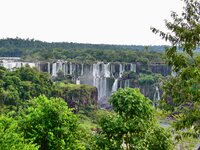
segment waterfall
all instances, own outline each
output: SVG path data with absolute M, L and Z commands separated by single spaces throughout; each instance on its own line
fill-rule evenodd
M 114 81 L 112 88 L 112 93 L 116 91 L 117 91 L 118 85 L 118 81 L 117 77 Z
M 14 67 L 19 68 L 22 66 L 21 62 L 16 62 L 16 66 Z
M 157 86 L 156 85 L 155 90 L 153 101 L 153 106 L 156 107 L 157 106 L 157 102 L 161 99 L 160 96 L 159 87 Z
M 98 92 L 98 101 L 100 98 L 101 93 L 100 84 L 100 78 L 96 76 L 96 77 L 93 78 L 93 86 L 95 86 L 97 88 Z
M 110 66 L 110 73 L 112 77 L 116 77 L 114 76 L 115 68 L 115 67 L 112 63 Z
M 80 80 L 79 76 L 76 80 L 76 84 L 79 85 L 80 84 Z
M 119 77 L 121 78 L 123 74 L 124 70 L 125 72 L 124 65 L 122 64 L 120 64 L 119 71 Z
M 107 95 L 107 78 L 103 77 L 102 79 L 101 77 L 101 85 L 100 83 L 101 95 L 100 94 L 101 98 L 106 99 Z
M 16 63 L 15 62 L 11 62 L 3 60 L 2 66 L 10 70 L 12 70 L 16 67 Z
M 177 76 L 177 72 L 175 71 L 174 70 L 174 66 L 172 66 L 171 71 L 171 76 L 176 77 Z
M 24 66 L 29 65 L 31 68 L 36 67 L 36 63 L 27 62 L 29 63 L 24 63 L 23 67 Z
M 75 80 L 76 85 L 77 84 L 83 84 L 92 85 L 96 87 L 98 92 L 98 102 L 101 106 L 101 104 L 106 104 L 107 102 L 108 97 L 120 87 L 123 88 L 130 87 L 130 80 L 122 80 L 120 79 L 125 71 L 136 71 L 136 64 L 131 64 L 111 63 L 107 63 L 99 62 L 92 64 L 88 64 L 80 63 L 82 64 L 75 63 L 59 60 L 56 62 L 27 62 L 23 62 L 19 60 L 15 61 L 16 60 L 0 60 L 0 65 L 11 70 L 24 66 L 27 64 L 32 67 L 37 67 L 41 71 L 45 71 L 51 74 L 52 77 L 56 77 L 59 70 L 63 71 L 64 75 L 73 75 L 73 80 Z M 157 95 L 158 98 L 161 95 Z
M 8 60 L 2 60 L 1 66 L 6 67 L 4 68 L 8 69 L 12 71 L 16 69 L 14 68 L 19 68 L 23 66 L 29 65 L 31 67 L 37 67 L 39 70 L 39 66 L 37 65 L 35 64 L 37 63 L 29 62 L 23 62 Z
M 57 74 L 59 71 L 63 71 L 63 69 L 62 62 L 60 61 L 56 64 L 59 66 L 55 69 L 57 69 L 56 72 Z
M 48 73 L 50 74 L 51 73 L 50 70 L 50 62 L 48 62 Z
M 126 88 L 130 87 L 130 80 L 125 80 L 125 83 L 124 88 Z
M 105 64 L 103 65 L 104 69 L 104 76 L 107 78 L 111 77 L 110 76 L 110 70 L 109 69 L 110 63 Z
M 68 62 L 66 60 L 65 64 L 64 68 L 65 66 L 65 70 L 64 75 L 67 75 L 69 71 L 68 70 Z
M 159 88 L 156 86 L 157 98 L 157 100 L 160 100 L 161 99 L 160 96 Z
M 105 81 L 106 83 L 106 78 L 101 77 L 100 79 L 99 77 L 99 97 L 100 99 L 98 100 L 102 101 L 103 101 L 103 100 L 106 96 L 106 85 Z
M 101 104 L 106 102 L 107 96 L 107 78 L 110 77 L 109 64 L 104 64 L 100 62 L 97 63 L 92 65 L 92 70 L 93 82 L 93 86 L 97 87 L 98 93 L 98 99 L 100 103 L 101 101 Z M 100 65 L 102 68 L 102 70 L 100 70 Z
M 62 70 L 64 75 L 66 75 L 66 66 L 65 68 L 66 64 L 65 61 L 62 65 Z
M 101 84 L 100 80 L 101 80 L 99 73 L 99 63 L 95 64 L 93 64 L 93 73 L 92 71 L 93 77 L 93 86 L 94 86 L 97 88 L 98 92 L 98 99 L 100 99 L 102 92 L 101 94 L 101 89 L 100 82 Z
M 93 77 L 100 77 L 100 63 L 96 63 L 98 64 L 93 64 Z
M 72 75 L 73 71 L 73 67 L 72 69 L 73 65 L 72 67 L 72 62 L 68 63 L 70 64 L 70 69 L 69 67 L 70 71 L 69 74 Z
M 84 64 L 81 64 L 81 76 L 83 76 L 84 72 Z
M 136 72 L 136 64 L 132 64 L 131 62 L 130 66 L 131 64 L 130 71 Z
M 122 88 L 123 88 L 123 80 L 120 80 L 119 83 L 119 87 Z
M 57 68 L 56 70 L 57 65 L 58 64 L 54 63 L 52 65 L 52 76 L 56 77 L 57 75 L 57 70 L 56 72 Z

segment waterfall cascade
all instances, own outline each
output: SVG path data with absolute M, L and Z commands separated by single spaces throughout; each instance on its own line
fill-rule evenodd
M 161 99 L 160 97 L 160 93 L 158 85 L 157 87 L 156 85 L 155 90 L 153 101 L 153 106 L 156 107 L 157 106 L 157 102 Z
M 126 72 L 131 71 L 136 72 L 136 64 L 132 63 L 115 63 L 109 62 L 111 63 L 98 62 L 91 64 L 76 63 L 72 62 L 58 60 L 58 61 L 52 63 L 50 62 L 25 62 L 18 60 L 0 60 L 0 66 L 3 66 L 8 69 L 13 70 L 20 67 L 27 65 L 38 68 L 41 71 L 51 73 L 52 77 L 56 77 L 59 71 L 62 71 L 64 75 L 71 75 L 76 84 L 85 84 L 92 85 L 96 87 L 97 87 L 98 95 L 98 101 L 100 105 L 102 104 L 106 104 L 107 102 L 108 97 L 119 88 L 123 88 L 132 87 L 131 80 L 123 77 L 123 73 Z M 156 104 L 159 99 L 160 101 L 160 95 L 159 88 L 160 87 L 156 86 L 153 100 L 156 107 Z
M 129 71 L 140 73 L 141 64 L 139 62 L 135 63 L 125 63 L 111 62 L 107 63 L 103 62 L 96 62 L 92 64 L 71 62 L 59 60 L 55 62 L 26 62 L 22 61 L 18 58 L 14 59 L 10 58 L 6 59 L 0 57 L 0 65 L 12 71 L 20 67 L 27 65 L 31 67 L 35 67 L 39 70 L 43 72 L 48 72 L 54 78 L 60 75 L 66 75 L 71 76 L 73 81 L 77 84 L 83 84 L 92 85 L 96 87 L 98 92 L 98 103 L 104 107 L 107 102 L 108 97 L 119 88 L 138 87 L 138 84 L 134 85 L 132 78 L 132 73 Z M 164 64 L 154 63 L 149 65 L 149 69 L 154 73 L 159 73 L 163 75 L 163 76 L 171 74 L 173 76 L 177 76 L 177 73 L 173 71 L 173 66 L 172 68 Z M 139 87 L 144 95 L 148 96 L 150 95 L 155 107 L 156 107 L 158 99 L 160 101 L 160 93 L 159 86 L 156 86 L 154 91 L 148 89 L 153 87 Z
M 76 80 L 76 84 L 79 85 L 80 83 L 80 79 L 78 77 Z
M 0 66 L 2 66 L 10 70 L 15 70 L 13 69 L 18 68 L 28 65 L 31 67 L 37 67 L 37 63 L 29 62 L 14 61 L 10 59 L 6 59 L 8 60 L 1 60 L 0 62 Z
M 124 88 L 126 88 L 130 87 L 130 80 L 125 80 Z
M 112 93 L 116 91 L 117 91 L 118 87 L 118 79 L 115 79 L 112 87 Z
M 128 63 L 124 64 L 120 63 L 109 63 L 99 62 L 92 64 L 81 64 L 63 61 L 58 61 L 52 64 L 52 69 L 49 69 L 52 76 L 56 77 L 59 70 L 63 71 L 64 75 L 72 75 L 76 82 L 76 84 L 85 84 L 92 85 L 96 87 L 97 87 L 98 93 L 98 100 L 100 104 L 106 104 L 107 102 L 107 98 L 120 87 L 130 87 L 130 81 L 126 79 L 123 83 L 119 81 L 125 71 L 132 71 L 136 72 L 136 64 Z M 118 85 L 118 84 L 124 84 L 119 86 Z
M 123 83 L 119 81 L 125 71 L 132 71 L 136 72 L 136 64 L 128 63 L 111 63 L 97 62 L 93 64 L 86 64 L 80 63 L 82 64 L 70 62 L 58 60 L 58 61 L 52 63 L 48 62 L 25 62 L 18 60 L 0 60 L 0 66 L 2 66 L 8 69 L 13 70 L 20 67 L 27 65 L 38 68 L 41 71 L 51 73 L 52 77 L 56 77 L 58 73 L 58 72 L 62 71 L 64 75 L 71 75 L 76 84 L 85 84 L 92 85 L 96 87 L 97 87 L 98 93 L 98 97 L 99 103 L 107 103 L 107 98 L 120 87 L 130 87 L 130 81 L 126 79 Z M 119 86 L 117 85 L 120 84 Z

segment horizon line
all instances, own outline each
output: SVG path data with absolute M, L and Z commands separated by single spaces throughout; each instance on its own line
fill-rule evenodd
M 5 37 L 0 38 L 0 40 L 13 39 L 27 40 L 32 41 L 30 40 L 43 42 L 50 43 L 69 43 L 80 44 L 84 44 L 99 45 L 106 45 L 115 46 L 113 45 L 120 46 L 169 46 L 171 45 L 163 44 L 157 44 L 159 45 L 152 44 L 154 45 L 150 44 L 121 44 L 105 43 L 98 43 L 82 42 L 75 42 L 69 41 L 71 42 L 67 41 L 48 41 L 42 40 L 31 38 L 27 37 L 29 38 L 23 38 L 16 36 L 15 38 L 11 37 L 9 37 L 3 38 Z

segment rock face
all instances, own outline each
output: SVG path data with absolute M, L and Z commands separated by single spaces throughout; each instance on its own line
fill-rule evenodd
M 164 76 L 166 76 L 170 74 L 171 72 L 171 67 L 168 66 L 168 65 L 161 63 L 151 63 L 153 64 L 149 64 L 151 65 L 149 66 L 151 71 L 154 73 L 159 73 L 163 75 Z
M 18 60 L 12 61 L 14 60 L 0 60 L 0 65 L 12 70 L 16 67 L 21 67 L 26 65 L 30 65 L 31 67 L 35 67 L 44 72 L 48 72 L 53 78 L 57 76 L 58 72 L 62 72 L 65 75 L 70 75 L 76 84 L 83 84 L 95 86 L 97 88 L 98 98 L 98 104 L 103 107 L 104 107 L 108 104 L 107 100 L 109 96 L 119 88 L 133 87 L 137 87 L 141 89 L 141 92 L 145 95 L 149 97 L 153 100 L 153 95 L 151 91 L 155 91 L 155 87 L 150 87 L 153 85 L 145 86 L 135 85 L 133 81 L 129 78 L 123 78 L 123 74 L 127 72 L 133 72 L 138 74 L 141 72 L 150 71 L 154 73 L 159 73 L 165 76 L 171 73 L 171 68 L 164 64 L 153 63 L 149 65 L 143 64 L 139 62 L 135 63 L 110 63 L 98 62 L 91 64 L 85 64 L 63 61 L 60 60 L 55 62 L 21 62 Z
M 78 111 L 82 108 L 87 108 L 88 106 L 93 107 L 97 107 L 98 95 L 98 93 L 97 88 L 96 88 L 93 86 L 85 85 L 67 84 L 61 83 L 57 83 L 56 86 L 56 88 L 53 94 L 56 97 L 60 97 L 64 99 L 68 104 L 69 107 L 74 108 L 75 108 L 76 111 Z

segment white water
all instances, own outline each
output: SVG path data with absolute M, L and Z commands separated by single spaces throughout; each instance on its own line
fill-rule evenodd
M 68 62 L 66 61 L 64 66 L 65 68 L 64 75 L 67 75 L 68 73 Z
M 104 72 L 104 76 L 107 78 L 111 77 L 110 76 L 110 68 L 109 70 L 110 63 L 106 63 L 108 64 L 103 64 Z
M 76 80 L 76 84 L 79 85 L 80 83 L 80 79 L 78 77 Z
M 160 99 L 160 94 L 159 87 L 157 86 L 154 88 L 156 89 L 154 95 L 153 102 L 153 106 L 156 107 L 157 103 L 161 98 Z
M 130 80 L 125 80 L 124 88 L 126 88 L 130 87 Z
M 130 70 L 136 72 L 136 64 L 132 64 L 131 62 L 131 66 Z
M 70 64 L 70 70 L 69 74 L 72 75 L 73 71 L 73 69 L 72 66 L 73 68 L 71 61 Z
M 81 64 L 81 76 L 85 75 L 84 74 L 84 64 Z
M 122 64 L 120 64 L 119 73 L 119 77 L 121 78 L 123 74 L 124 70 L 124 65 Z
M 50 62 L 48 62 L 48 73 L 50 74 L 51 73 L 50 70 Z
M 112 87 L 112 93 L 116 91 L 117 91 L 118 87 L 118 79 L 115 79 L 115 80 Z
M 156 85 L 157 98 L 157 100 L 160 100 L 160 94 L 159 89 Z
M 53 63 L 52 66 L 52 76 L 55 76 L 53 77 L 57 76 L 57 72 L 56 69 L 57 71 L 56 67 L 56 63 Z
M 2 62 L 0 62 L 0 66 L 2 66 L 6 68 L 7 69 L 11 70 L 12 71 L 16 69 L 14 68 L 18 68 L 28 65 L 31 67 L 37 67 L 37 63 L 29 62 L 24 62 L 9 60 L 2 60 Z

